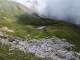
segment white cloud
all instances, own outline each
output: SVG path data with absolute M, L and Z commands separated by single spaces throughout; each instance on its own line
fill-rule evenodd
M 65 20 L 70 19 L 72 20 L 68 20 L 77 24 L 80 24 L 80 0 L 12 0 L 22 4 L 27 7 L 34 9 L 38 12 L 39 15 L 44 15 L 50 18 L 52 18 L 56 17 L 58 19 L 64 19 Z

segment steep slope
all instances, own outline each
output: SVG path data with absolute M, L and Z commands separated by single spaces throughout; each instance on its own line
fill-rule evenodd
M 27 13 L 30 11 L 31 14 L 31 10 L 18 3 L 10 1 L 5 0 L 1 0 L 3 1 L 0 1 L 0 13 L 1 13 L 6 16 L 9 17 L 13 17 L 17 16 L 26 12 Z M 25 12 L 25 10 L 26 10 L 26 11 Z
M 17 20 L 16 17 L 17 16 L 24 13 L 24 11 L 21 6 L 19 6 L 20 5 L 12 2 L 7 2 L 6 0 L 3 0 L 2 1 L 0 0 L 0 38 L 1 38 L 1 32 L 3 33 L 5 33 L 5 32 L 3 32 L 1 31 L 2 29 L 1 29 L 2 27 L 6 27 L 6 28 L 8 27 L 12 29 L 15 30 L 15 31 L 18 32 L 19 30 L 20 34 L 25 34 L 23 33 L 25 31 L 22 29 L 22 27 L 24 27 L 24 26 L 22 26 L 15 23 L 16 20 Z M 28 53 L 26 52 L 26 54 L 25 53 L 17 49 L 14 49 L 14 50 L 10 50 L 11 48 L 10 45 L 5 45 L 5 44 L 3 44 L 0 42 L 0 60 L 32 60 L 35 59 L 35 60 L 47 60 L 43 58 L 39 58 L 33 55 L 32 53 Z M 10 37 L 11 35 L 14 35 L 15 36 L 17 33 L 8 33 Z M 22 30 L 20 31 L 21 28 Z M 5 30 L 4 28 L 3 30 Z M 16 31 L 17 29 L 18 31 Z M 0 40 L 1 41 L 1 39 Z M 7 32 L 6 33 L 7 33 Z
M 26 15 L 29 13 L 25 11 L 28 10 L 29 12 L 33 12 L 32 11 L 28 9 L 17 3 L 13 2 L 8 2 L 5 0 L 1 0 L 3 1 L 0 1 L 0 32 L 6 33 L 7 34 L 12 37 L 16 36 L 17 37 L 27 38 L 31 39 L 36 38 L 36 39 L 45 38 L 45 37 L 49 38 L 55 35 L 56 36 L 58 37 L 67 39 L 67 41 L 73 44 L 76 44 L 74 45 L 78 48 L 77 49 L 75 49 L 79 51 L 80 49 L 80 28 L 75 25 L 71 24 L 61 21 L 57 21 L 50 19 L 46 18 L 42 18 L 38 16 L 37 15 L 37 14 L 30 15 Z M 0 48 L 0 54 L 1 52 L 0 58 L 1 58 L 3 59 L 4 57 L 4 60 L 7 59 L 5 60 L 9 60 L 9 58 L 12 59 L 10 58 L 12 57 L 7 58 L 8 54 L 7 56 L 8 52 L 6 51 L 8 51 L 8 47 L 4 46 Z M 14 54 L 15 55 L 19 56 L 18 57 L 12 56 L 13 58 L 15 57 L 16 60 L 18 60 L 20 56 L 23 56 L 25 57 L 24 54 L 16 51 L 17 52 L 17 53 Z M 14 31 L 15 32 L 7 32 L 7 31 L 5 32 L 1 31 L 2 27 L 3 28 L 6 27 Z M 29 54 L 27 58 L 24 58 L 26 59 L 24 60 L 31 58 L 33 56 L 32 53 L 30 58 L 30 55 Z M 33 57 L 32 59 L 38 60 L 37 58 Z M 16 54 L 18 53 L 19 54 L 23 54 L 22 55 L 18 55 Z M 5 55 L 2 53 L 6 53 L 6 55 Z M 22 60 L 23 57 L 21 57 Z M 14 50 L 13 52 L 15 52 Z M 3 56 L 3 58 L 1 57 Z
M 1 1 L 0 2 L 0 27 L 7 27 L 15 31 L 14 33 L 8 33 L 9 35 L 14 36 L 27 37 L 29 34 L 31 38 L 42 38 L 48 36 L 46 37 L 50 36 L 50 37 L 54 35 L 58 36 L 59 37 L 68 39 L 69 41 L 69 42 L 73 43 L 71 42 L 75 43 L 78 47 L 80 47 L 79 43 L 80 39 L 79 35 L 80 37 L 80 29 L 76 26 L 72 24 L 66 23 L 62 21 L 56 21 L 46 18 L 41 18 L 35 14 L 33 14 L 37 16 L 26 15 L 28 14 L 23 10 L 27 10 L 31 12 L 31 11 L 27 9 L 21 5 L 17 3 L 11 2 L 9 2 L 6 0 L 7 1 L 3 0 Z M 40 30 L 36 28 L 42 27 L 44 26 L 46 27 L 42 29 Z

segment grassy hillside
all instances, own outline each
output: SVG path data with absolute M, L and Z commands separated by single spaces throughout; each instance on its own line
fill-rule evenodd
M 66 23 L 62 21 L 56 21 L 49 19 L 45 18 L 41 18 L 37 16 L 36 18 L 36 16 L 34 13 L 35 16 L 30 16 L 26 14 L 28 13 L 24 14 L 24 13 L 20 6 L 18 4 L 11 2 L 7 2 L 3 0 L 4 1 L 0 1 L 0 7 L 1 5 L 0 12 L 0 27 L 7 27 L 15 31 L 13 32 L 15 33 L 7 33 L 11 36 L 15 36 L 24 37 L 28 37 L 29 34 L 30 36 L 30 38 L 42 38 L 47 36 L 51 36 L 50 37 L 54 35 L 58 36 L 59 37 L 68 39 L 68 41 L 75 44 L 79 47 L 80 47 L 79 42 L 80 44 L 80 29 L 76 26 L 72 24 Z M 39 29 L 35 28 L 41 26 L 46 26 L 46 28 L 41 30 L 37 30 Z
M 28 25 L 34 26 L 32 28 L 34 28 L 35 30 L 37 30 L 36 33 L 35 32 L 34 30 L 31 30 L 31 31 L 29 30 L 29 31 L 32 37 L 41 38 L 41 37 L 52 37 L 52 36 L 57 36 L 58 37 L 67 39 L 68 42 L 72 43 L 72 44 L 75 44 L 78 49 L 77 50 L 80 50 L 80 29 L 79 26 L 77 26 L 73 24 L 67 23 L 62 21 L 55 21 L 55 20 L 52 20 L 47 18 L 40 18 L 40 17 L 34 18 L 34 17 L 32 17 L 30 18 L 30 16 L 25 16 L 24 15 L 23 16 L 21 15 L 21 17 L 19 17 L 19 19 L 17 23 L 24 26 L 25 25 L 26 27 Z M 35 29 L 35 27 L 37 27 L 37 26 L 47 26 L 44 29 L 40 30 Z M 26 29 L 26 30 L 28 30 Z M 29 20 L 29 21 L 28 20 Z M 37 32 L 38 31 L 38 32 Z
M 9 33 L 11 32 L 5 33 L 8 34 L 10 36 L 17 36 L 26 38 L 26 37 L 31 39 L 33 38 L 40 39 L 38 38 L 50 37 L 54 36 L 54 35 L 58 37 L 67 39 L 69 42 L 75 44 L 78 50 L 80 50 L 80 28 L 79 28 L 76 26 L 72 24 L 66 23 L 62 21 L 57 21 L 46 18 L 40 18 L 40 17 L 25 15 L 28 13 L 24 14 L 25 13 L 18 4 L 12 2 L 10 3 L 3 0 L 1 1 L 0 2 L 0 28 L 3 27 L 8 27 L 10 29 L 14 30 L 14 33 Z M 3 60 L 11 60 L 12 58 L 16 58 L 12 60 L 22 60 L 20 59 L 27 60 L 25 59 L 29 60 L 33 60 L 35 57 L 35 60 L 41 60 L 41 59 L 36 57 L 31 54 L 24 55 L 24 54 L 23 52 L 19 52 L 15 50 L 15 51 L 12 52 L 15 52 L 16 51 L 18 53 L 15 53 L 11 56 L 7 55 L 9 51 L 8 52 L 8 47 L 4 46 L 5 47 L 0 47 L 0 59 Z M 40 30 L 36 28 L 41 26 L 46 26 L 45 28 L 41 30 Z M 26 59 L 25 57 L 26 55 Z
M 24 38 L 25 34 L 24 34 L 26 30 L 22 29 L 26 27 L 25 25 L 25 27 L 16 23 L 17 18 L 15 17 L 19 16 L 19 15 L 24 13 L 24 11 L 20 8 L 18 4 L 12 2 L 10 3 L 5 0 L 1 0 L 3 1 L 0 1 L 0 28 L 3 27 L 7 27 L 14 30 L 16 32 L 12 33 L 5 33 L 8 34 L 10 36 L 23 36 Z M 13 50 L 10 51 L 10 46 L 4 45 L 2 46 L 1 42 L 0 45 L 0 60 L 35 60 L 33 59 L 38 60 L 47 60 L 43 58 L 39 58 L 35 56 L 33 55 L 35 54 L 30 53 L 26 53 L 26 54 L 23 52 L 17 49 Z M 1 31 L 1 30 L 0 29 L 0 31 Z M 27 33 L 26 34 L 27 36 Z

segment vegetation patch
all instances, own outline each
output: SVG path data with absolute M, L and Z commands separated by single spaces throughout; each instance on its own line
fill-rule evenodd
M 24 13 L 19 7 L 17 4 L 11 3 L 9 5 L 9 2 L 1 2 L 0 0 L 0 28 L 4 27 L 8 27 L 10 29 L 14 31 L 15 32 L 6 32 L 6 34 L 8 34 L 10 36 L 17 36 L 19 37 L 32 39 L 33 38 L 39 39 L 47 37 L 51 37 L 55 35 L 56 36 L 58 37 L 67 39 L 67 41 L 73 44 L 75 44 L 76 48 L 76 50 L 80 51 L 80 28 L 76 26 L 73 24 L 68 23 L 61 21 L 56 21 L 54 18 L 54 20 L 46 18 L 42 18 L 33 14 L 35 16 L 25 15 L 28 13 L 24 14 Z M 33 58 L 33 54 L 27 54 L 29 53 L 25 54 L 22 52 L 18 50 L 10 51 L 15 53 L 11 55 L 8 55 L 9 51 L 8 52 L 9 48 L 9 47 L 5 45 L 6 46 L 0 47 L 0 59 L 3 60 L 13 60 L 11 59 L 16 60 L 35 60 L 33 59 L 38 60 L 42 60 L 40 59 L 35 57 L 35 55 Z M 36 29 L 43 26 L 45 26 L 45 28 L 41 29 Z M 3 33 L 5 33 L 4 31 Z

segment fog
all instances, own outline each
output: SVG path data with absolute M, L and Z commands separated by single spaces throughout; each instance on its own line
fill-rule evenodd
M 53 18 L 63 20 L 77 24 L 80 24 L 80 0 L 12 0 L 19 3 L 25 6 L 26 7 L 31 8 L 29 9 L 35 10 L 33 11 L 37 13 L 41 16 L 45 16 L 49 18 Z

